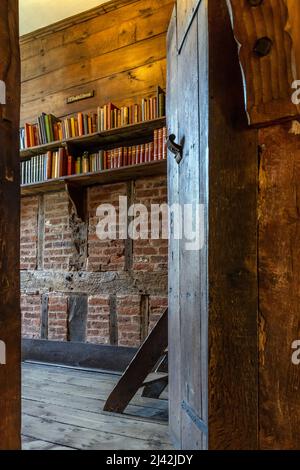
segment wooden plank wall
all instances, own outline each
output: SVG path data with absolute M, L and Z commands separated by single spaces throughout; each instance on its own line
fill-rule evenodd
M 21 411 L 21 396 L 20 385 L 21 377 L 20 366 L 21 332 L 19 264 L 20 229 L 19 200 L 19 151 L 18 146 L 20 91 L 20 66 L 18 36 L 18 0 L 0 2 L 0 80 L 6 83 L 6 104 L 0 104 L 0 140 L 1 144 L 0 165 L 0 276 L 0 341 L 5 344 L 6 358 L 2 358 L 0 366 L 0 450 L 18 449 L 20 445 Z
M 290 122 L 259 130 L 259 139 L 261 150 L 259 173 L 259 306 L 260 331 L 259 352 L 260 363 L 259 372 L 260 394 L 259 402 L 260 428 L 260 449 L 298 449 L 300 436 L 299 424 L 300 414 L 299 390 L 300 384 L 299 365 L 292 364 L 292 343 L 296 340 L 300 340 L 300 278 L 299 205 L 300 183 L 300 151 L 299 124 Z
M 210 22 L 209 33 L 210 51 L 209 55 L 210 67 L 210 136 L 209 147 L 210 151 L 209 190 L 209 281 L 210 285 L 209 336 L 209 449 L 257 449 L 258 416 L 257 309 L 257 131 L 248 128 L 244 108 L 242 80 L 233 36 L 230 30 L 230 24 L 225 2 L 209 0 L 208 5 Z
M 93 109 L 110 101 L 118 105 L 130 103 L 154 92 L 157 84 L 165 87 L 166 73 L 166 33 L 174 4 L 173 0 L 112 1 L 104 6 L 91 10 L 89 14 L 80 15 L 21 38 L 22 89 L 21 123 L 35 121 L 38 114 L 44 111 L 60 116 L 80 111 Z M 95 90 L 94 98 L 69 105 L 65 104 L 67 97 Z

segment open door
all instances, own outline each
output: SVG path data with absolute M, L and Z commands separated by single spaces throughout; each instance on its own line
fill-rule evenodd
M 257 350 L 258 338 L 257 315 L 257 179 L 258 146 L 256 131 L 248 127 L 244 105 L 243 84 L 236 45 L 232 31 L 226 2 L 215 0 L 177 0 L 168 35 L 168 133 L 177 135 L 175 143 L 182 146 L 182 158 L 174 158 L 173 152 L 181 149 L 173 145 L 174 138 L 169 139 L 168 169 L 169 205 L 177 203 L 184 214 L 182 218 L 184 229 L 183 237 L 176 237 L 176 214 L 171 212 L 170 224 L 169 279 L 169 334 L 170 426 L 173 442 L 179 449 L 257 449 L 258 429 L 258 375 Z M 193 205 L 192 221 L 187 216 L 185 205 Z M 189 241 L 198 235 L 194 249 Z
M 208 357 L 207 324 L 208 309 L 207 304 L 207 233 L 208 155 L 208 130 L 207 25 L 207 0 L 192 0 L 188 2 L 178 1 L 173 14 L 168 35 L 168 133 L 176 135 L 177 142 L 183 146 L 182 158 L 180 162 L 170 152 L 168 157 L 169 205 L 178 204 L 181 209 L 183 234 L 179 235 L 178 214 L 172 210 L 170 226 L 169 277 L 169 340 L 170 394 L 170 428 L 173 441 L 177 448 L 197 450 L 207 448 L 207 367 Z M 191 210 L 192 217 L 188 216 Z
M 21 419 L 21 401 L 20 378 L 21 359 L 20 355 L 21 345 L 20 291 L 19 280 L 19 253 L 20 235 L 19 231 L 20 221 L 19 206 L 20 202 L 19 169 L 19 126 L 20 104 L 20 73 L 18 0 L 5 0 L 0 2 L 0 184 L 0 328 L 0 450 L 20 449 Z

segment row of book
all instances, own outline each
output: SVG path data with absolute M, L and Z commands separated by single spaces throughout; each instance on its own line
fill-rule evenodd
M 20 128 L 20 150 L 48 143 L 91 134 L 142 122 L 151 120 L 165 116 L 165 93 L 159 86 L 156 95 L 150 98 L 143 98 L 140 104 L 133 104 L 129 106 L 123 106 L 119 108 L 112 103 L 109 103 L 102 107 L 98 107 L 97 112 L 83 113 L 79 112 L 74 116 L 58 119 L 52 114 L 48 114 L 42 113 L 38 118 L 36 124 L 30 124 L 26 123 L 24 128 Z
M 99 150 L 98 152 L 90 154 L 86 152 L 76 158 L 71 155 L 68 155 L 65 149 L 61 147 L 56 151 L 48 151 L 47 154 L 31 157 L 29 160 L 21 162 L 21 184 L 32 184 L 46 181 L 47 180 L 77 174 L 84 174 L 133 165 L 159 160 L 166 159 L 167 155 L 166 138 L 166 128 L 162 128 L 154 131 L 154 141 L 148 143 L 127 147 L 123 147 L 107 150 Z

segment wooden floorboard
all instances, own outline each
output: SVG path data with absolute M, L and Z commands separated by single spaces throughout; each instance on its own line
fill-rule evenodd
M 169 442 L 167 419 L 167 411 L 168 403 L 166 399 L 157 400 L 141 397 L 140 391 L 134 398 L 123 415 L 103 412 L 103 406 L 107 397 L 118 379 L 117 375 L 44 365 L 27 363 L 23 365 L 23 450 L 70 450 L 81 449 L 132 450 L 136 449 L 155 450 L 163 450 L 172 448 Z

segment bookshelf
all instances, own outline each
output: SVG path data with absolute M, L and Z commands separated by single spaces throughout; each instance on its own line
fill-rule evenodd
M 112 145 L 127 144 L 125 145 L 137 144 L 151 137 L 154 130 L 164 127 L 166 124 L 166 117 L 149 121 L 145 121 L 140 123 L 112 129 L 107 131 L 99 132 L 79 137 L 75 137 L 61 141 L 53 142 L 34 147 L 27 148 L 20 151 L 20 157 L 22 161 L 33 156 L 43 154 L 50 150 L 54 150 L 63 146 L 68 146 L 72 148 L 72 150 L 79 151 L 92 150 L 101 147 L 108 148 Z
M 157 160 L 148 162 L 94 172 L 65 176 L 36 183 L 21 185 L 21 196 L 23 197 L 43 194 L 62 190 L 66 190 L 76 207 L 77 213 L 83 220 L 86 216 L 83 206 L 85 188 L 97 184 L 107 184 L 135 180 L 139 178 L 161 175 L 166 175 L 167 171 L 167 160 Z M 55 142 L 25 149 L 20 152 L 21 161 L 29 158 L 66 145 L 75 155 L 87 150 L 90 151 L 100 148 L 109 148 L 113 146 L 134 145 L 151 140 L 154 130 L 162 128 L 166 125 L 166 118 L 161 118 L 153 120 L 113 129 L 111 130 Z
M 66 176 L 38 183 L 22 185 L 21 188 L 21 194 L 23 197 L 46 193 L 66 189 L 67 184 L 72 184 L 81 187 L 91 186 L 95 184 L 106 184 L 132 180 L 144 177 L 166 174 L 167 168 L 167 160 L 159 160 L 140 164 L 138 164 L 96 172 L 77 175 Z

